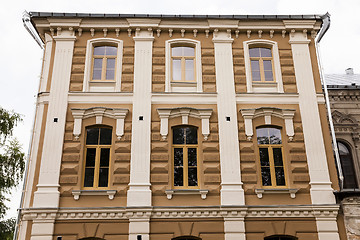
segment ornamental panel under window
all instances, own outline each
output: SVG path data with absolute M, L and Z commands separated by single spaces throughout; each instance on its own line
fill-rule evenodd
M 189 126 L 181 127 L 173 127 L 173 144 L 172 148 L 173 162 L 173 184 L 174 188 L 199 188 L 198 173 L 198 128 Z
M 115 77 L 117 54 L 117 47 L 111 46 L 95 46 L 93 52 L 92 71 L 92 75 L 91 80 L 94 81 L 115 81 Z
M 267 187 L 282 187 L 286 186 L 286 178 L 285 174 L 283 153 L 282 146 L 281 130 L 277 128 L 269 127 L 262 127 L 256 129 L 257 140 L 259 152 L 260 168 L 262 182 L 262 186 Z
M 94 127 L 86 129 L 86 141 L 84 174 L 83 187 L 90 189 L 107 188 L 109 185 L 109 180 L 110 176 L 109 172 L 111 157 L 112 130 L 111 128 L 103 127 Z

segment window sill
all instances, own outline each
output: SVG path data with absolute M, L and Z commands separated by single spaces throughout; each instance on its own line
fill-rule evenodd
M 280 189 L 255 189 L 255 193 L 257 194 L 257 197 L 261 199 L 263 196 L 263 194 L 290 194 L 290 197 L 294 199 L 296 196 L 295 194 L 297 193 L 298 189 L 284 189 L 278 188 Z
M 172 199 L 173 195 L 201 195 L 201 197 L 203 200 L 206 199 L 207 195 L 209 191 L 208 190 L 196 189 L 171 189 L 169 190 L 165 190 L 166 195 L 169 200 Z
M 117 191 L 115 190 L 73 190 L 72 193 L 73 197 L 74 195 L 74 200 L 79 200 L 80 196 L 80 195 L 97 196 L 103 196 L 107 195 L 110 200 L 113 200 L 115 195 Z
M 278 86 L 277 82 L 252 82 L 253 93 L 254 92 L 256 93 L 261 92 L 278 92 Z

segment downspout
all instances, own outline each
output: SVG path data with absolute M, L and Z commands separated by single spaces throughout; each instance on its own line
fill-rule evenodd
M 19 206 L 17 216 L 14 233 L 13 236 L 13 240 L 17 240 L 18 238 L 18 232 L 20 223 L 21 213 L 23 203 L 24 199 L 24 195 L 26 190 L 26 185 L 28 174 L 28 170 L 30 166 L 30 153 L 33 140 L 34 133 L 35 127 L 34 128 L 35 122 L 37 105 L 36 103 L 35 113 L 34 111 L 34 116 L 31 133 L 28 149 L 27 158 L 25 169 L 24 178 L 22 189 L 21 197 Z M 31 23 L 29 13 L 25 11 L 23 14 L 22 20 L 25 28 L 42 49 L 44 49 L 44 45 L 41 39 L 35 30 Z
M 335 155 L 335 159 L 337 167 L 339 178 L 339 182 L 340 190 L 344 189 L 343 188 L 343 185 L 344 179 L 339 155 L 337 142 L 333 123 L 329 97 L 326 80 L 324 76 L 324 72 L 321 61 L 320 48 L 320 42 L 322 38 L 329 28 L 330 26 L 330 15 L 331 14 L 327 13 L 326 14 L 322 16 L 323 24 L 320 33 L 319 33 L 315 42 L 316 51 L 318 58 L 317 57 L 320 75 L 320 76 L 324 90 L 325 95 L 325 99 L 327 110 L 330 128 L 331 135 L 332 137 L 333 147 Z

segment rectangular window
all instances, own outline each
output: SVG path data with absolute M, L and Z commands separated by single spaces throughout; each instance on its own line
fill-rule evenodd
M 91 80 L 94 81 L 115 81 L 115 70 L 117 54 L 117 47 L 111 46 L 96 46 L 98 47 L 94 47 L 93 55 L 92 72 L 92 76 Z
M 173 184 L 174 188 L 198 188 L 199 184 L 198 179 L 198 146 L 197 127 L 174 127 L 173 130 L 173 180 Z
M 265 187 L 277 187 L 286 186 L 285 174 L 282 149 L 281 130 L 276 128 L 257 128 L 256 130 L 259 152 L 261 177 L 262 181 L 262 185 Z
M 254 48 L 250 48 L 249 51 L 250 61 L 251 65 L 251 69 L 252 81 L 255 82 L 273 82 L 275 81 L 274 77 L 272 52 L 270 48 L 256 47 Z
M 172 75 L 172 81 L 176 82 L 194 82 L 195 80 L 195 48 L 191 47 L 179 46 L 181 47 L 172 47 L 171 49 L 171 53 Z
M 83 187 L 86 188 L 96 189 L 99 188 L 107 188 L 109 185 L 109 172 L 111 153 L 112 129 L 103 127 L 99 128 L 88 128 L 86 131 L 86 144 L 85 159 L 84 180 Z

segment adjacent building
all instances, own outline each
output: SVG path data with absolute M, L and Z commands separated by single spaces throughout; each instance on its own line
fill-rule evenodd
M 332 116 L 338 146 L 343 178 L 344 176 L 343 189 L 336 194 L 339 201 L 342 207 L 342 213 L 344 216 L 348 239 L 360 239 L 360 226 L 359 228 L 360 219 L 360 137 L 360 74 L 355 74 L 352 68 L 346 69 L 346 74 L 326 74 L 326 78 L 331 106 Z
M 44 58 L 37 102 L 33 137 L 19 225 L 18 239 L 45 240 L 61 239 L 152 240 L 184 239 L 223 240 L 296 240 L 331 240 L 346 239 L 345 227 L 333 191 L 339 189 L 315 47 L 316 38 L 323 35 L 328 27 L 328 15 L 183 15 L 103 14 L 31 12 L 23 19 L 26 28 L 44 49 Z

